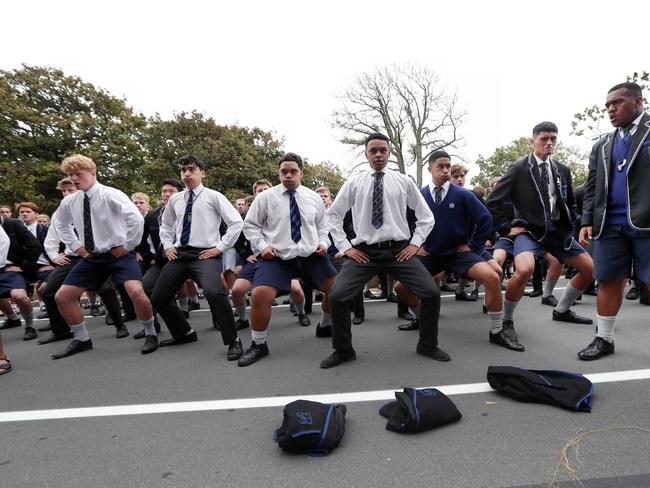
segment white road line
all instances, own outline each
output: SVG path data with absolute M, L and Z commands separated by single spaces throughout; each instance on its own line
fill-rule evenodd
M 303 399 L 328 403 L 346 403 L 376 401 L 384 401 L 393 399 L 396 390 L 380 390 L 374 391 L 292 396 L 186 402 L 126 405 L 97 407 L 5 412 L 0 412 L 0 423 L 7 422 L 60 419 L 115 416 L 181 412 L 212 411 L 272 407 L 283 406 L 292 401 L 299 399 Z M 594 383 L 603 383 L 650 379 L 650 369 L 624 371 L 590 374 L 584 375 Z M 488 383 L 473 383 L 439 386 L 433 386 L 449 396 L 466 394 L 492 392 Z

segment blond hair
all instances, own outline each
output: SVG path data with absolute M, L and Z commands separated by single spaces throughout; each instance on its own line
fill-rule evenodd
M 325 193 L 329 195 L 331 199 L 331 197 L 332 197 L 330 189 L 327 187 L 323 186 L 316 189 L 315 192 L 321 194 L 321 193 Z
M 140 192 L 136 192 L 131 195 L 131 200 L 135 202 L 135 198 L 144 200 L 147 204 L 150 204 L 150 198 L 147 194 Z
M 69 177 L 65 177 L 57 182 L 56 190 L 62 191 L 65 187 L 71 186 L 74 186 L 74 184 L 70 178 Z
M 467 166 L 461 163 L 455 163 L 451 166 L 450 171 L 450 173 L 452 177 L 460 173 L 462 173 L 467 174 L 468 170 Z
M 76 154 L 71 156 L 64 159 L 61 165 L 61 169 L 64 173 L 68 174 L 80 171 L 87 171 L 96 172 L 96 166 L 94 162 L 89 158 L 80 154 Z

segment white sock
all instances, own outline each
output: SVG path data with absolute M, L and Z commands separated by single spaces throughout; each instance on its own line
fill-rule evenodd
M 304 302 L 302 303 L 295 303 L 294 301 L 294 304 L 299 315 L 303 315 L 305 314 L 304 307 Z
M 8 319 L 13 320 L 17 320 L 19 318 L 16 312 L 12 308 L 12 312 L 7 315 Z
M 551 296 L 553 293 L 554 288 L 557 284 L 557 280 L 554 280 L 546 279 L 543 289 L 543 293 L 542 297 L 545 298 Z
M 584 291 L 576 288 L 569 282 L 566 287 L 564 292 L 555 308 L 556 312 L 562 313 L 568 311 L 575 301 L 578 296 Z
M 77 325 L 71 325 L 70 328 L 72 331 L 75 339 L 84 342 L 90 340 L 89 335 L 87 330 L 85 321 Z
M 502 330 L 503 312 L 501 311 L 495 312 L 487 311 L 489 325 L 490 333 L 497 334 Z
M 145 330 L 145 335 L 149 335 L 156 336 L 157 334 L 155 330 L 154 321 L 154 319 L 152 315 L 151 319 L 141 321 L 142 324 Z
M 420 310 L 421 306 L 419 305 L 415 307 L 409 307 L 412 313 L 415 315 L 416 319 L 418 319 L 419 321 L 420 315 Z
M 248 310 L 246 305 L 245 305 L 241 307 L 237 307 L 236 309 L 238 313 L 239 317 L 240 320 L 244 321 L 248 320 Z
M 331 325 L 331 317 L 330 313 L 321 310 L 321 315 L 319 327 L 325 327 Z
M 603 316 L 597 315 L 597 336 L 603 338 L 609 342 L 613 342 L 616 316 Z
M 463 278 L 459 278 L 458 284 L 456 289 L 456 293 L 459 294 L 463 293 L 467 285 L 467 280 Z
M 512 322 L 513 318 L 514 312 L 519 302 L 517 301 L 510 301 L 504 298 L 503 307 L 503 320 L 511 320 Z
M 260 345 L 265 343 L 266 341 L 267 334 L 267 330 L 261 331 L 251 330 L 251 334 L 252 338 L 256 345 Z
M 194 295 L 193 294 L 190 298 L 190 301 L 193 303 L 199 304 L 200 302 L 198 296 L 198 294 Z
M 178 299 L 179 305 L 179 306 L 183 311 L 187 311 L 189 310 L 188 303 L 188 297 L 183 297 Z

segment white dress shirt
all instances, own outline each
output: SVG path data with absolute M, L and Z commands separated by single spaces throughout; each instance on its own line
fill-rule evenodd
M 62 242 L 56 230 L 56 223 L 58 220 L 57 210 L 53 213 L 45 240 L 43 244 L 45 252 L 52 262 L 59 256 L 59 244 Z M 67 244 L 65 247 L 65 256 L 76 256 L 76 254 Z M 74 233 L 74 227 L 70 226 L 73 230 Z
M 91 217 L 94 245 L 93 254 L 103 254 L 118 246 L 123 246 L 127 251 L 131 251 L 140 243 L 144 226 L 144 219 L 135 205 L 123 192 L 114 188 L 96 183 L 87 191 L 78 191 L 64 198 L 57 211 L 58 217 L 56 224 L 56 231 L 62 242 L 72 250 L 76 251 L 84 245 L 84 196 L 88 195 L 90 202 Z M 75 235 L 75 228 L 79 236 Z
M 10 245 L 10 240 L 3 227 L 0 225 L 0 269 L 5 267 L 7 264 L 7 257 Z
M 551 161 L 548 157 L 546 161 L 542 161 L 537 155 L 533 153 L 538 165 L 540 172 L 540 179 L 541 177 L 541 171 L 546 171 L 548 175 L 548 189 L 550 197 L 549 201 L 553 220 L 559 220 L 559 213 L 556 208 L 556 194 L 554 181 L 554 177 L 550 167 Z
M 295 198 L 300 211 L 301 223 L 301 238 L 297 243 L 293 241 L 291 233 L 290 200 L 287 188 L 280 184 L 256 196 L 245 218 L 243 231 L 250 244 L 255 255 L 260 254 L 263 249 L 270 246 L 277 250 L 277 257 L 286 260 L 298 257 L 307 257 L 315 252 L 319 244 L 327 249 L 329 245 L 327 217 L 325 215 L 325 208 L 320 196 L 312 190 L 300 185 L 295 190 Z
M 223 252 L 226 248 L 234 246 L 241 232 L 243 224 L 240 214 L 222 193 L 199 185 L 191 190 L 187 189 L 171 196 L 164 210 L 161 224 L 160 237 L 163 249 L 180 246 L 185 211 L 190 191 L 194 193 L 193 200 L 189 241 L 187 246 L 206 249 L 211 248 L 216 248 Z M 227 232 L 221 237 L 219 230 L 222 220 L 227 224 Z
M 43 254 L 42 252 L 37 261 L 37 264 L 43 266 L 50 265 L 50 263 L 47 257 L 44 253 Z M 38 223 L 34 222 L 33 224 L 26 225 L 27 229 L 38 239 L 37 230 Z M 50 224 L 51 226 L 51 221 Z
M 442 186 L 441 201 L 442 202 L 445 198 L 449 190 L 450 185 L 450 181 L 446 181 Z M 428 185 L 430 192 L 434 202 L 435 202 L 435 192 L 434 190 L 436 187 L 432 180 Z
M 627 127 L 629 127 L 629 131 L 631 136 L 634 136 L 638 127 L 640 123 L 640 121 L 644 114 L 644 112 L 643 112 Z M 618 131 L 619 137 L 623 138 L 623 129 L 621 126 Z
M 398 172 L 384 169 L 383 186 L 383 224 L 378 230 L 371 224 L 373 190 L 376 170 L 369 168 L 367 170 L 346 181 L 337 195 L 329 213 L 330 233 L 339 252 L 345 252 L 354 245 L 362 243 L 371 244 L 391 240 L 410 240 L 410 243 L 420 247 L 433 228 L 435 220 L 429 207 L 416 185 L 409 177 Z M 343 228 L 343 219 L 348 209 L 351 209 L 356 238 L 349 242 Z M 411 237 L 406 215 L 408 206 L 414 210 L 417 219 L 415 231 Z

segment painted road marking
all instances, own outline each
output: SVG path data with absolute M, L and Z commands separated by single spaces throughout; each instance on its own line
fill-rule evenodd
M 43 420 L 97 417 L 152 414 L 159 413 L 210 411 L 273 407 L 283 406 L 292 401 L 299 399 L 311 400 L 326 403 L 346 403 L 393 400 L 396 390 L 386 390 L 327 394 L 272 397 L 187 402 L 125 405 L 113 406 L 5 412 L 0 413 L 0 422 L 9 422 Z M 585 375 L 594 384 L 616 382 L 650 379 L 650 369 L 624 371 L 589 374 Z M 457 395 L 489 392 L 493 391 L 488 383 L 471 383 L 465 384 L 448 385 L 431 387 L 437 389 L 450 396 Z

